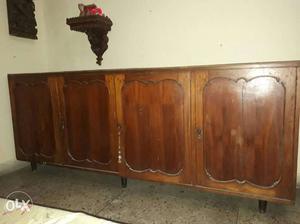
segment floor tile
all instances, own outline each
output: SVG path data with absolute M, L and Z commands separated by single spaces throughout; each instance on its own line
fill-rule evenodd
M 245 199 L 241 199 L 239 209 L 238 224 L 300 224 L 300 210 L 293 206 L 280 204 L 268 203 L 267 212 L 261 215 L 258 211 L 258 202 L 255 200 Z
M 15 189 L 24 191 L 32 197 L 34 203 L 75 211 L 82 211 L 94 215 L 104 208 L 108 203 L 121 194 L 122 190 L 120 186 L 120 178 L 113 176 L 102 175 L 98 173 L 54 167 L 39 167 L 38 171 L 32 172 L 27 170 L 23 170 L 13 175 L 14 179 L 10 179 L 7 183 L 5 187 L 1 186 L 0 191 L 2 195 L 6 195 Z M 9 191 L 8 184 L 19 186 L 16 188 L 12 188 Z
M 234 224 L 238 223 L 243 224 L 258 224 L 262 223 L 271 224 L 300 224 L 300 190 L 298 190 L 296 205 L 294 206 L 280 205 L 272 203 L 268 203 L 268 209 L 266 214 L 259 214 L 258 209 L 257 200 L 245 199 L 241 198 L 210 193 L 202 192 L 194 188 L 144 181 L 133 180 L 129 179 L 127 188 L 121 188 L 120 177 L 112 175 L 105 175 L 95 172 L 51 166 L 40 166 L 37 171 L 32 172 L 29 166 L 15 172 L 0 176 L 0 196 L 4 197 L 14 190 L 22 190 L 31 195 L 34 203 L 41 205 L 75 211 L 81 211 L 90 214 L 122 222 L 136 224 L 151 224 L 186 223 L 191 224 L 196 223 L 206 224 L 215 223 Z
M 206 224 L 225 223 L 235 224 L 237 220 L 237 213 L 238 209 L 235 200 L 222 196 L 215 200 L 212 199 L 211 194 L 204 193 L 183 187 L 139 181 L 129 181 L 128 187 L 119 198 L 112 201 L 111 205 L 107 207 L 98 214 L 100 216 L 115 220 L 124 221 L 130 223 L 142 224 L 151 223 L 175 223 L 197 223 Z

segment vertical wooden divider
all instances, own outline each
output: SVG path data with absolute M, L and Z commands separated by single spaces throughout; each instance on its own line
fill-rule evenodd
M 203 165 L 203 93 L 204 87 L 208 79 L 208 71 L 193 71 L 191 75 L 191 117 L 192 123 L 191 127 L 192 133 L 191 132 L 192 144 L 192 152 L 194 176 L 194 185 L 199 185 L 203 182 L 202 178 L 202 174 L 204 169 Z M 201 134 L 202 136 L 197 135 Z M 201 133 L 197 133 L 200 131 Z M 197 137 L 201 137 L 200 139 Z
M 62 93 L 61 90 L 63 83 L 63 77 L 48 77 L 48 83 L 50 91 L 52 107 L 53 111 L 53 118 L 54 134 L 55 138 L 56 152 L 54 156 L 55 163 L 63 164 L 64 160 L 64 123 L 63 108 L 61 102 Z
M 123 74 L 119 74 L 121 75 L 116 75 L 114 78 L 115 92 L 116 112 L 117 122 L 117 126 L 115 129 L 116 136 L 117 160 L 119 174 L 122 176 L 126 176 L 125 170 L 124 161 L 125 154 L 123 140 L 124 142 L 123 127 L 123 120 L 122 99 L 122 92 L 121 94 L 123 83 L 124 83 L 125 75 Z

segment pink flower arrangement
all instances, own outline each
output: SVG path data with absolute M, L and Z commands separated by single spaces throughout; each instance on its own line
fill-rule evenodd
M 90 5 L 78 4 L 78 7 L 80 11 L 80 16 L 87 16 L 94 15 L 98 15 L 102 16 L 103 14 L 103 10 L 99 7 L 98 7 L 94 4 Z

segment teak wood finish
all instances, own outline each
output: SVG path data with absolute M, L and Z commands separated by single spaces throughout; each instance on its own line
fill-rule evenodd
M 295 199 L 299 121 L 299 84 L 300 62 L 275 63 L 193 67 L 181 68 L 110 70 L 52 73 L 38 74 L 17 74 L 8 76 L 10 91 L 17 159 L 37 163 L 43 163 L 94 170 L 116 174 L 122 177 L 122 184 L 125 188 L 127 177 L 193 186 L 204 190 L 259 199 L 260 211 L 266 211 L 266 201 L 285 203 L 292 203 Z
M 195 112 L 197 129 L 203 130 L 203 136 L 197 136 L 196 151 L 198 160 L 197 169 L 203 172 L 198 174 L 198 183 L 211 189 L 247 194 L 253 197 L 272 198 L 276 201 L 294 198 L 295 192 L 295 182 L 293 178 L 294 168 L 294 146 L 295 142 L 293 136 L 294 128 L 298 129 L 298 123 L 295 123 L 296 89 L 296 67 L 286 68 L 268 68 L 213 70 L 193 75 L 195 88 L 198 88 L 198 94 L 195 92 Z
M 120 171 L 123 176 L 151 179 L 176 183 L 184 183 L 189 184 L 190 178 L 190 173 L 188 165 L 191 160 L 189 146 L 189 134 L 190 96 L 189 92 L 190 80 L 189 72 L 173 71 L 171 72 L 153 72 L 149 73 L 145 72 L 130 74 L 126 72 L 122 75 L 117 75 L 115 79 L 116 87 L 117 110 L 119 129 L 120 152 Z
M 115 121 L 114 85 L 112 77 L 95 75 L 93 76 L 79 76 L 65 77 L 59 88 L 61 90 L 63 114 L 61 118 L 61 128 L 64 132 L 65 140 L 65 155 L 64 160 L 75 166 L 81 166 L 104 170 L 117 171 L 116 158 L 117 156 L 114 150 L 113 126 L 116 126 Z

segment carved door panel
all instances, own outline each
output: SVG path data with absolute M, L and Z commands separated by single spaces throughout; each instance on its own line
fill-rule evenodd
M 53 102 L 51 98 L 51 83 L 48 82 L 47 77 L 24 77 L 20 78 L 9 78 L 13 122 L 15 141 L 16 153 L 17 159 L 21 160 L 43 162 L 54 161 L 56 156 L 56 151 L 55 130 L 53 116 Z
M 64 112 L 62 128 L 65 128 L 65 137 L 66 157 L 67 165 L 91 168 L 99 170 L 116 172 L 116 158 L 114 142 L 114 129 L 116 128 L 115 117 L 115 108 L 114 83 L 112 77 L 103 75 L 77 75 L 73 77 L 66 76 L 63 81 L 62 93 L 63 97 Z
M 293 142 L 295 94 L 296 68 L 266 68 L 262 69 L 213 70 L 206 72 L 196 72 L 193 82 L 195 98 L 194 112 L 195 116 L 194 128 L 203 130 L 203 135 L 194 137 L 197 156 L 198 184 L 211 188 L 239 193 L 252 194 L 261 198 L 270 196 L 285 200 L 293 199 L 294 195 L 293 168 Z
M 149 74 L 136 74 L 120 75 L 116 77 L 117 110 L 118 114 L 119 130 L 119 161 L 121 174 L 125 176 L 132 177 L 170 182 L 190 183 L 190 169 L 188 161 L 190 161 L 189 132 L 189 123 L 190 105 L 189 98 L 190 92 L 189 83 L 189 73 L 185 72 L 158 72 Z

